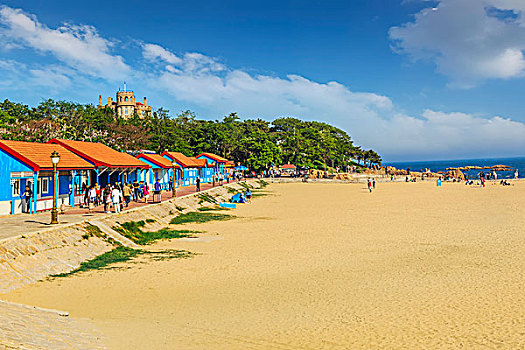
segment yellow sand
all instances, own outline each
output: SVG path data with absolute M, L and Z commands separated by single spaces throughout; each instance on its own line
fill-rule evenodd
M 164 241 L 152 247 L 185 249 L 201 254 L 187 260 L 150 261 L 142 264 L 125 264 L 129 269 L 98 271 L 39 283 L 2 296 L 13 301 L 69 311 L 73 317 L 88 317 L 106 334 L 108 347 L 117 349 L 525 349 L 525 182 L 506 188 L 490 184 L 484 189 L 446 183 L 439 189 L 432 183 L 380 184 L 372 195 L 361 185 L 335 184 L 274 184 L 267 189 L 272 195 L 258 198 L 234 211 L 241 218 L 231 221 L 186 226 L 208 231 L 201 242 Z

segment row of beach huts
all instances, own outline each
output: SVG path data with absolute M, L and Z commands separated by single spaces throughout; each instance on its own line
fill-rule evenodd
M 165 190 L 169 189 L 174 182 L 175 188 L 194 185 L 198 176 L 202 183 L 211 183 L 214 177 L 221 177 L 225 179 L 233 174 L 235 163 L 212 153 L 202 153 L 194 157 L 188 157 L 181 153 L 165 151 L 161 154 L 143 153 L 133 156 L 127 153 L 119 152 L 101 143 L 54 139 L 46 143 L 0 140 L 0 215 L 16 214 L 22 212 L 21 197 L 27 185 L 33 192 L 29 213 L 52 209 L 54 185 L 51 154 L 56 151 L 59 155 L 57 166 L 57 206 L 66 205 L 75 206 L 82 202 L 84 187 L 97 184 L 101 187 L 118 182 L 127 183 L 135 181 L 143 181 L 151 186 L 158 181 Z

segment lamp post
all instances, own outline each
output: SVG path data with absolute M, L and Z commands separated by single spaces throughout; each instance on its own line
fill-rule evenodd
M 174 160 L 172 163 L 173 170 L 172 183 L 172 197 L 175 198 L 176 196 L 176 189 L 175 184 L 176 186 L 176 179 L 175 181 L 176 175 L 175 177 L 176 167 L 177 164 Z
M 213 169 L 212 183 L 212 187 L 215 187 L 215 180 L 216 174 L 215 163 Z
M 56 177 L 57 173 L 57 165 L 60 159 L 60 157 L 59 153 L 55 150 L 51 155 L 51 159 L 53 166 L 53 207 L 51 213 L 51 224 L 58 224 L 58 213 L 56 204 L 57 200 L 57 181 Z

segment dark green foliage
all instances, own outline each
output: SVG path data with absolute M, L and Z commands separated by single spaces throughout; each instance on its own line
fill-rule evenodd
M 113 229 L 132 241 L 137 244 L 142 245 L 146 245 L 160 239 L 169 239 L 186 237 L 190 237 L 192 234 L 199 233 L 199 231 L 185 230 L 170 230 L 165 228 L 160 230 L 151 232 L 144 231 L 143 232 L 141 228 L 145 226 L 144 221 L 132 222 L 127 222 L 120 224 L 120 227 L 113 227 Z
M 269 183 L 261 179 L 262 180 L 258 180 L 259 185 L 260 183 L 260 188 L 265 188 Z
M 99 227 L 89 224 L 87 224 L 86 228 L 90 235 L 91 236 L 95 236 L 103 238 L 106 237 L 106 234 L 105 234 L 101 231 Z
M 254 188 L 252 185 L 248 184 L 245 182 L 239 182 L 239 185 L 243 187 L 248 190 L 249 188 L 250 190 Z
M 182 250 L 173 250 L 171 249 L 159 251 L 151 251 L 134 249 L 122 246 L 120 246 L 110 251 L 105 253 L 91 260 L 81 263 L 80 267 L 67 273 L 52 275 L 50 277 L 65 277 L 80 272 L 98 269 L 108 269 L 108 266 L 119 262 L 123 262 L 131 260 L 139 255 L 149 255 L 153 260 L 160 261 L 160 260 L 188 258 L 195 254 Z
M 271 194 L 264 192 L 253 192 L 252 195 L 252 197 L 259 197 L 268 196 Z
M 204 203 L 202 202 L 207 202 L 213 204 L 218 204 L 218 201 L 214 198 L 209 195 L 210 194 L 205 193 L 201 193 L 196 196 L 201 200 L 199 200 L 199 204 Z
M 122 228 L 129 232 L 134 233 L 141 232 L 140 228 L 145 226 L 145 222 L 142 220 L 140 221 L 133 221 L 121 223 Z
M 87 231 L 86 233 L 82 235 L 82 238 L 85 239 L 89 239 L 89 238 L 94 236 L 108 240 L 107 235 L 101 231 L 99 227 L 92 225 L 88 223 L 85 227 Z
M 153 223 L 156 221 L 153 219 L 146 219 L 146 223 Z
M 157 240 L 164 239 L 173 239 L 177 238 L 190 237 L 194 234 L 200 231 L 186 230 L 174 230 L 162 229 L 157 231 L 151 232 L 145 232 L 141 231 L 140 233 L 136 233 L 128 237 L 135 243 L 140 245 L 144 245 L 149 244 Z
M 322 169 L 355 164 L 352 159 L 369 166 L 373 163 L 381 163 L 381 157 L 372 150 L 364 150 L 354 145 L 349 135 L 344 131 L 326 123 L 305 121 L 293 118 L 280 118 L 270 122 L 259 119 L 255 120 L 241 120 L 234 112 L 218 121 L 198 120 L 192 112 L 186 110 L 173 118 L 166 109 L 160 108 L 143 119 L 136 117 L 126 120 L 118 117 L 109 109 L 100 109 L 95 106 L 48 99 L 34 108 L 7 100 L 0 102 L 0 130 L 2 139 L 45 142 L 52 138 L 60 138 L 84 141 L 101 142 L 120 151 L 129 150 L 150 149 L 160 153 L 167 149 L 178 151 L 190 156 L 203 152 L 211 152 L 225 157 L 256 171 L 264 170 L 285 163 L 292 163 L 298 166 Z
M 229 209 L 217 206 L 213 206 L 215 207 L 202 207 L 198 208 L 198 211 L 204 212 L 205 211 L 214 211 L 229 210 Z
M 230 187 L 224 187 L 227 189 L 228 193 L 233 194 L 235 194 L 239 192 L 239 191 Z
M 224 220 L 229 220 L 235 217 L 230 215 L 224 214 L 215 213 L 201 212 L 188 212 L 190 213 L 182 214 L 172 219 L 170 223 L 173 224 L 197 223 L 203 223 L 211 221 Z
M 119 262 L 127 261 L 131 259 L 141 253 L 141 250 L 136 250 L 131 248 L 120 246 L 93 259 L 85 262 L 81 263 L 80 267 L 68 273 L 53 275 L 51 277 L 63 277 L 79 272 L 103 268 L 111 264 Z
M 150 251 L 144 252 L 148 254 L 149 254 L 152 259 L 156 261 L 159 261 L 173 259 L 180 259 L 189 258 L 196 254 L 184 250 L 180 250 L 166 249 L 167 250 L 154 251 Z

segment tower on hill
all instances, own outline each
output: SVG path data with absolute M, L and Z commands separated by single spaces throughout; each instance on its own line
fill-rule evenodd
M 124 91 L 119 90 L 116 94 L 116 99 L 114 100 L 110 97 L 108 97 L 108 102 L 106 105 L 102 105 L 102 97 L 103 96 L 99 95 L 99 99 L 98 108 L 109 108 L 113 110 L 117 115 L 125 119 L 129 119 L 136 113 L 141 118 L 151 115 L 151 106 L 148 106 L 146 97 L 144 97 L 143 102 L 136 102 L 135 96 L 133 91 L 126 89 L 126 85 L 124 82 Z

